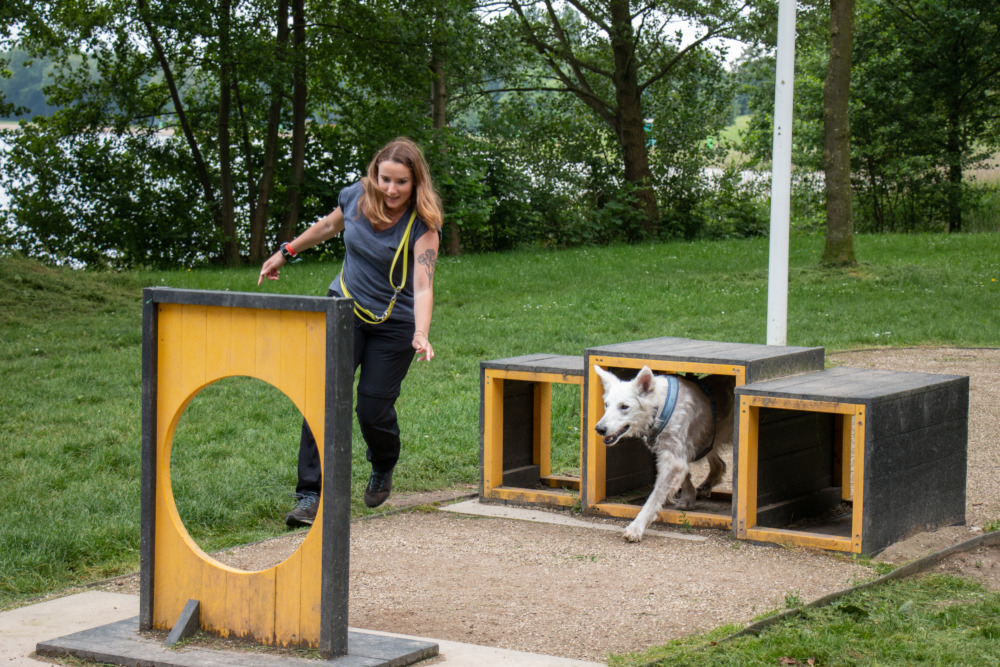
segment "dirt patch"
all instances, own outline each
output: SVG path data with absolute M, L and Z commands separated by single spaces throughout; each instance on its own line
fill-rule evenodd
M 694 530 L 703 543 L 649 536 L 640 544 L 626 544 L 617 533 L 422 510 L 353 522 L 351 536 L 350 622 L 353 627 L 415 635 L 590 660 L 602 660 L 611 652 L 635 651 L 727 623 L 745 624 L 766 611 L 813 599 L 874 577 L 872 570 L 847 557 L 826 552 L 741 542 L 720 531 Z M 1000 518 L 1000 443 L 995 436 L 1000 425 L 1000 350 L 922 349 L 872 350 L 828 355 L 833 365 L 967 375 L 971 376 L 967 524 L 915 535 L 887 549 L 876 560 L 901 564 L 980 534 L 984 526 Z M 218 554 L 218 558 L 239 569 L 256 570 L 276 564 L 293 552 L 306 534 L 302 532 Z M 970 576 L 997 590 L 1000 567 L 1000 547 L 981 547 L 975 551 L 953 555 L 935 570 Z M 397 506 L 431 504 L 442 496 L 415 497 L 398 494 L 392 497 Z M 137 576 L 107 583 L 107 589 L 131 592 L 137 591 Z M 660 530 L 682 532 L 675 526 L 656 526 Z

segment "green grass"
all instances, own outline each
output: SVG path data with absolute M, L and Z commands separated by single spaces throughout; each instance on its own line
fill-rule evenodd
M 138 569 L 141 376 L 141 286 L 161 284 L 184 288 L 256 291 L 258 268 L 159 272 L 99 273 L 49 268 L 5 257 L 0 266 L 0 415 L 0 608 L 71 585 Z M 412 368 L 398 406 L 403 432 L 403 458 L 393 482 L 396 491 L 440 489 L 478 482 L 479 361 L 537 352 L 580 355 L 587 347 L 661 336 L 763 343 L 766 329 L 767 240 L 661 244 L 441 258 L 437 272 L 435 317 L 431 334 L 437 358 Z M 821 345 L 833 350 L 884 345 L 997 346 L 1000 333 L 1000 234 L 857 237 L 859 268 L 844 271 L 819 268 L 823 239 L 797 236 L 791 242 L 788 344 Z M 260 381 L 220 381 L 197 396 L 180 422 L 172 473 L 181 514 L 194 538 L 208 551 L 277 534 L 292 491 L 300 417 L 284 396 Z M 307 258 L 258 291 L 323 294 L 338 267 Z M 571 394 L 555 391 L 557 467 L 578 467 L 579 406 Z M 356 434 L 352 496 L 355 515 L 367 512 L 359 499 L 366 477 L 363 446 Z
M 734 123 L 726 127 L 720 135 L 721 140 L 737 143 L 740 139 L 740 134 L 748 125 L 752 117 L 750 114 L 736 117 Z
M 801 615 L 776 623 L 760 633 L 722 641 L 737 628 L 728 626 L 703 635 L 693 635 L 641 653 L 613 656 L 609 662 L 610 667 L 686 666 L 741 667 L 814 664 L 819 666 L 918 665 L 994 665 L 1000 662 L 1000 595 L 967 580 L 938 575 L 914 579 L 900 580 L 851 594 L 824 608 L 804 608 Z

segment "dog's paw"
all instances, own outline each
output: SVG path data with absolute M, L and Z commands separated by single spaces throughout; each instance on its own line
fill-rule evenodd
M 643 530 L 634 524 L 630 524 L 623 533 L 623 538 L 629 542 L 636 543 L 641 541 L 643 534 Z

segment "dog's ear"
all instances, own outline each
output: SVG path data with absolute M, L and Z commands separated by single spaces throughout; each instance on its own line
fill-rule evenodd
M 654 383 L 654 376 L 651 370 L 648 366 L 644 366 L 634 380 L 635 387 L 640 395 L 647 394 L 653 391 Z
M 595 364 L 594 368 L 601 380 L 603 385 L 605 394 L 616 384 L 620 382 L 619 378 L 613 374 L 603 369 Z

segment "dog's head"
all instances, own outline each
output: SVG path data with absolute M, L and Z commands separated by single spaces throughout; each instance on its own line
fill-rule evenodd
M 623 436 L 640 437 L 646 434 L 655 419 L 657 407 L 653 394 L 655 390 L 654 375 L 648 367 L 644 366 L 636 377 L 630 381 L 623 381 L 613 374 L 595 365 L 595 370 L 603 383 L 605 413 L 595 427 L 596 432 L 603 437 L 603 443 L 607 446 L 615 445 Z

